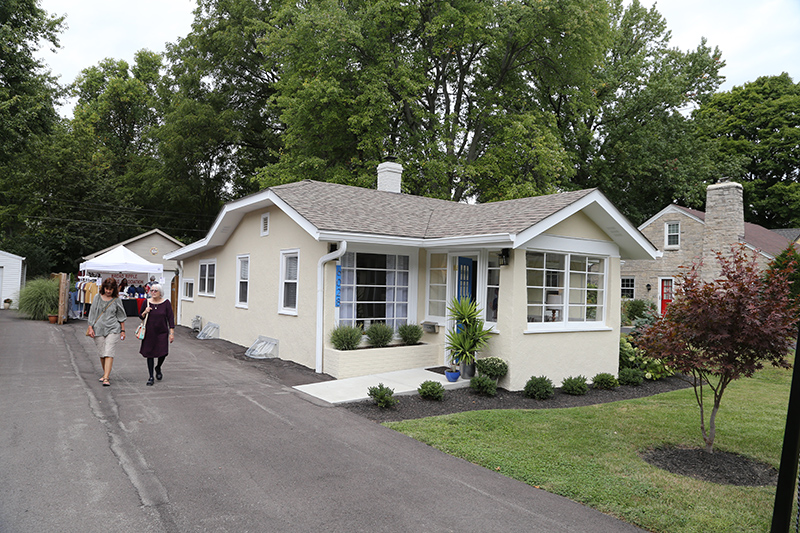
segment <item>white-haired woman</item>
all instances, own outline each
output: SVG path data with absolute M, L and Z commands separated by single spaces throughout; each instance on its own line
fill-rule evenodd
M 146 384 L 151 387 L 154 383 L 154 369 L 156 379 L 161 380 L 163 376 L 161 369 L 169 350 L 169 344 L 174 341 L 174 330 L 175 326 L 172 306 L 169 300 L 164 298 L 161 285 L 156 283 L 150 287 L 149 297 L 140 314 L 143 320 L 147 317 L 145 336 L 141 343 L 140 354 L 147 359 L 149 378 Z

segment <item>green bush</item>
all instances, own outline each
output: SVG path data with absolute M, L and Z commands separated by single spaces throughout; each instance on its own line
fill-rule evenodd
M 390 408 L 396 405 L 400 401 L 393 397 L 394 390 L 385 386 L 380 382 L 378 386 L 370 387 L 368 389 L 368 394 L 380 408 Z
M 353 350 L 359 346 L 363 334 L 361 328 L 355 326 L 341 325 L 333 329 L 331 333 L 331 342 L 337 350 Z
M 623 323 L 627 325 L 632 324 L 637 320 L 644 318 L 648 318 L 648 319 L 656 313 L 656 307 L 653 301 L 641 299 L 632 299 L 634 300 L 623 299 L 622 304 L 622 317 Z
M 600 389 L 608 390 L 612 390 L 618 387 L 619 383 L 617 379 L 612 374 L 608 373 L 599 373 L 592 379 L 593 388 Z
M 470 387 L 478 393 L 487 396 L 495 396 L 497 392 L 497 388 L 495 380 L 485 375 L 482 375 L 471 378 L 470 383 Z
M 367 336 L 369 344 L 374 347 L 385 347 L 390 343 L 394 335 L 394 329 L 383 322 L 375 322 L 366 329 L 365 334 Z
M 553 397 L 555 392 L 553 384 L 551 380 L 545 376 L 541 376 L 539 377 L 531 377 L 527 382 L 524 388 L 524 395 L 527 397 L 539 400 L 545 400 Z
M 422 383 L 417 390 L 421 398 L 427 400 L 442 401 L 445 390 L 444 386 L 440 382 L 429 380 Z
M 649 357 L 640 349 L 634 348 L 629 341 L 629 337 L 620 337 L 620 348 L 619 361 L 620 369 L 631 368 L 641 370 L 645 379 L 656 380 L 673 375 L 674 371 L 664 363 L 661 359 Z
M 489 357 L 482 359 L 476 360 L 476 368 L 480 375 L 489 377 L 490 378 L 496 380 L 500 379 L 506 375 L 508 371 L 508 364 L 503 360 L 497 357 Z
M 59 280 L 56 278 L 51 279 L 45 278 L 37 278 L 27 282 L 20 292 L 19 303 L 19 310 L 30 318 L 36 320 L 46 320 L 49 314 L 54 310 L 58 310 L 59 298 Z
M 562 381 L 561 389 L 564 393 L 577 396 L 584 395 L 588 392 L 588 387 L 586 378 L 581 375 L 575 377 L 571 376 L 566 378 Z
M 416 324 L 403 324 L 398 329 L 398 334 L 404 344 L 409 345 L 415 345 L 419 343 L 423 335 L 423 328 Z
M 624 385 L 637 386 L 641 384 L 644 378 L 644 372 L 637 368 L 621 368 L 619 375 L 619 384 Z

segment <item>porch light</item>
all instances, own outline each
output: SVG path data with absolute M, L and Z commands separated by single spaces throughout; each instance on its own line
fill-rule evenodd
M 510 253 L 510 249 L 508 248 L 503 248 L 500 253 L 499 256 L 499 265 L 504 266 L 505 266 L 509 264 Z
M 647 283 L 649 284 L 646 284 L 646 290 L 649 292 L 650 291 L 652 287 L 651 288 L 651 284 Z

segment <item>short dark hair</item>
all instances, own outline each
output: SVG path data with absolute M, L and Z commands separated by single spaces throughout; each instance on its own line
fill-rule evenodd
M 108 288 L 112 289 L 112 297 L 116 298 L 118 295 L 118 286 L 116 280 L 110 277 L 104 279 L 102 283 L 100 290 L 102 295 L 107 287 Z

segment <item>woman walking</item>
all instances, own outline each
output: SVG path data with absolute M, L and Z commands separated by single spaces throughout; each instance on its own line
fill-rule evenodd
M 102 282 L 98 296 L 93 299 L 88 318 L 89 326 L 86 334 L 93 339 L 97 348 L 100 359 L 103 374 L 99 381 L 105 386 L 110 386 L 109 376 L 113 363 L 114 354 L 117 341 L 125 339 L 125 330 L 124 323 L 127 317 L 121 301 L 118 297 L 118 289 L 116 281 L 112 278 L 106 278 Z
M 144 338 L 141 343 L 140 354 L 147 359 L 149 378 L 146 384 L 151 387 L 154 383 L 154 369 L 156 379 L 161 380 L 163 376 L 161 369 L 169 350 L 169 344 L 174 341 L 174 316 L 171 304 L 168 299 L 164 299 L 161 285 L 156 283 L 150 287 L 149 297 L 140 315 L 143 320 L 147 319 Z

